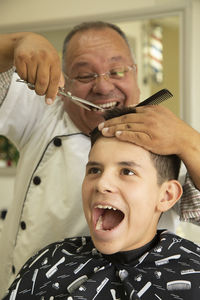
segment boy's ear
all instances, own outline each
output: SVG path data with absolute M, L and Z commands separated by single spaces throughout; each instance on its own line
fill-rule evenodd
M 175 205 L 175 203 L 179 200 L 182 195 L 183 192 L 181 184 L 176 180 L 171 180 L 164 182 L 161 187 L 161 191 L 160 198 L 158 202 L 157 207 L 158 211 L 163 212 L 167 211 L 168 210 Z

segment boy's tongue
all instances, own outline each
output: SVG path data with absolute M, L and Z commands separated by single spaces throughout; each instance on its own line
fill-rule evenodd
M 109 230 L 113 229 L 115 227 L 121 222 L 123 218 L 123 214 L 122 212 L 118 210 L 114 211 L 115 210 L 104 209 L 103 213 L 99 218 L 96 227 L 96 229 Z

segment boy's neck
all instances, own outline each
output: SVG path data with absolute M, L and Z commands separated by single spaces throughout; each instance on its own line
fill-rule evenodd
M 109 255 L 104 255 L 103 253 L 103 256 L 107 258 L 114 263 L 122 263 L 127 264 L 125 263 L 131 264 L 129 263 L 133 262 L 139 258 L 145 253 L 152 249 L 158 242 L 159 238 L 157 232 L 156 234 L 152 240 L 143 246 L 139 248 L 133 250 L 121 252 L 119 252 Z

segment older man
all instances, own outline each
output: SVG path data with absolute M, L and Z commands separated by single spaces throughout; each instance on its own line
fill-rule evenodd
M 46 94 L 46 103 L 52 103 L 57 92 L 61 75 L 58 56 L 54 48 L 41 36 L 30 33 L 1 35 L 0 58 L 1 83 L 0 133 L 8 137 L 16 145 L 20 152 L 15 188 L 15 196 L 8 213 L 2 233 L 0 255 L 0 288 L 2 295 L 9 284 L 24 262 L 37 250 L 48 244 L 64 237 L 81 235 L 87 233 L 87 228 L 81 208 L 81 185 L 90 144 L 88 134 L 97 124 L 103 120 L 101 111 L 88 111 L 78 106 L 67 98 L 57 98 L 52 105 L 46 105 L 42 97 L 37 96 Z M 66 79 L 65 89 L 74 95 L 88 100 L 106 109 L 116 106 L 126 106 L 138 103 L 140 94 L 137 82 L 137 68 L 126 39 L 120 29 L 114 25 L 100 22 L 94 22 L 81 25 L 74 29 L 67 37 L 64 44 L 64 71 Z M 162 115 L 161 122 L 152 128 L 151 136 L 160 133 L 165 128 L 167 139 L 163 140 L 162 134 L 159 134 L 159 144 L 164 143 L 164 151 L 167 143 L 168 152 L 179 154 L 188 168 L 196 188 L 200 187 L 198 174 L 200 135 L 195 131 L 168 111 L 161 108 L 150 108 L 154 119 Z M 25 85 L 16 82 L 17 74 L 13 74 L 13 64 L 21 78 L 35 85 L 36 94 Z M 187 152 L 184 148 L 180 154 L 179 148 L 185 141 L 182 132 L 187 132 Z M 149 119 L 150 109 L 143 109 L 142 120 Z M 193 194 L 193 198 L 199 196 L 199 192 L 192 185 L 188 187 Z M 169 123 L 173 128 L 173 138 L 167 134 Z M 169 219 L 165 227 L 169 227 L 173 219 Z M 143 127 L 137 128 L 137 132 L 143 132 Z M 178 140 L 174 148 L 174 136 Z M 142 147 L 144 142 L 140 139 Z M 182 216 L 187 212 L 182 211 Z

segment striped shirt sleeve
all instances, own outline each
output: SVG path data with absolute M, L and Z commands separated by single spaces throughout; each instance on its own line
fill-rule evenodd
M 12 68 L 5 72 L 1 73 L 0 74 L 0 107 L 3 102 L 6 96 L 11 82 L 12 76 L 15 70 L 15 67 L 12 67 Z
M 181 221 L 191 222 L 192 223 L 198 225 L 200 225 L 200 191 L 195 187 L 189 174 L 187 174 L 186 177 L 185 182 L 183 186 L 183 194 L 181 200 L 180 207 Z

